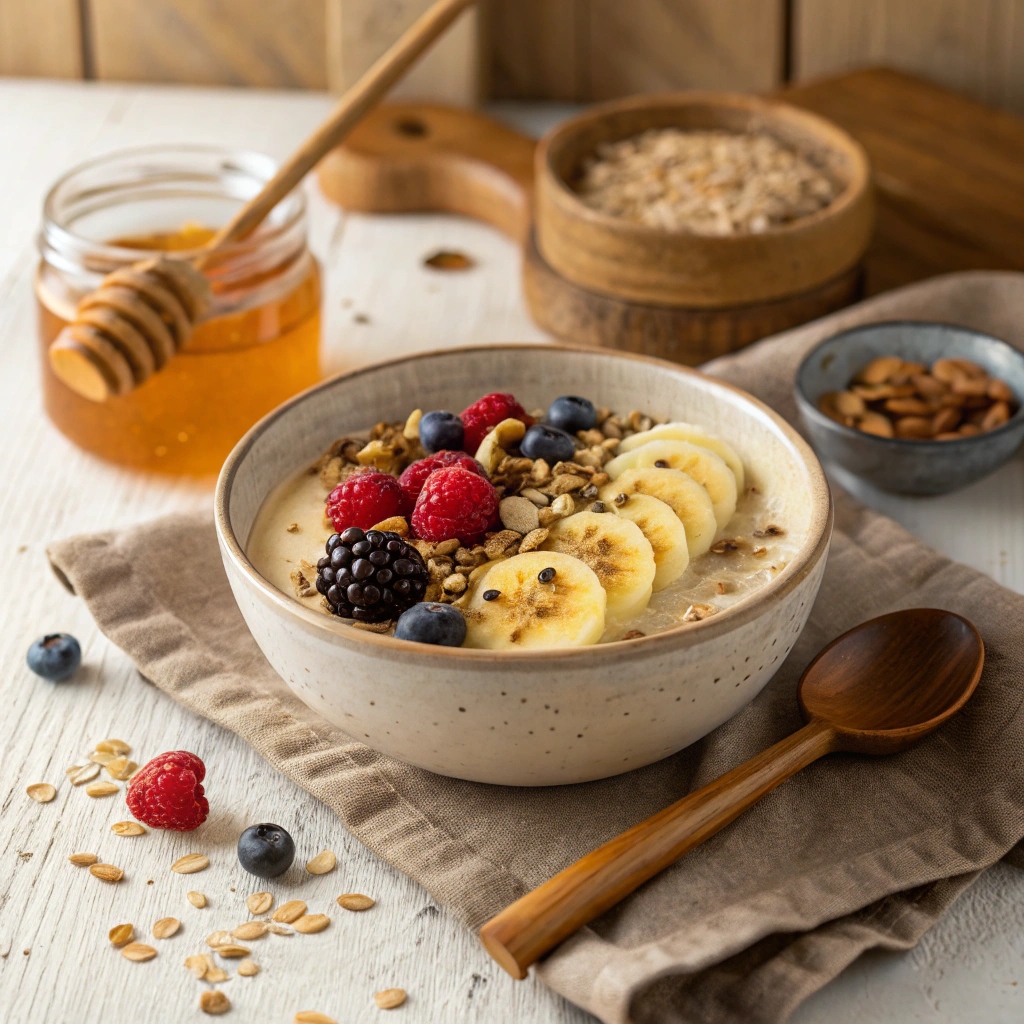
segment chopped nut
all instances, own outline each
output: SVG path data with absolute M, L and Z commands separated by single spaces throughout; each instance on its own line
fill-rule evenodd
M 484 545 L 484 554 L 491 561 L 515 553 L 521 543 L 522 535 L 512 530 L 503 530 L 488 537 Z
M 547 461 L 542 459 L 535 460 L 530 474 L 530 478 L 533 483 L 538 486 L 542 486 L 551 480 L 551 470 Z
M 545 542 L 551 532 L 545 526 L 532 531 L 524 537 L 519 547 L 519 552 L 524 553 L 536 550 Z
M 314 875 L 320 875 L 328 873 L 335 869 L 337 862 L 336 855 L 330 849 L 325 849 L 309 861 L 306 865 L 307 872 Z
M 259 892 L 250 895 L 246 901 L 247 906 L 250 912 L 257 915 L 267 913 L 272 906 L 274 901 L 273 895 L 269 892 Z
M 211 1015 L 221 1015 L 229 1011 L 231 1007 L 230 1001 L 223 991 L 212 989 L 203 991 L 200 997 L 200 1009 L 205 1013 Z
M 546 492 L 554 496 L 563 496 L 581 490 L 589 481 L 584 477 L 573 474 L 564 474 L 554 478 L 549 484 L 545 485 Z
M 421 409 L 415 409 L 408 417 L 404 425 L 402 432 L 403 436 L 408 440 L 419 440 L 419 426 L 423 413 Z
M 39 803 L 47 803 L 52 801 L 56 795 L 56 788 L 52 785 L 48 783 L 37 783 L 29 785 L 26 789 L 27 795 L 33 800 Z
M 454 573 L 445 578 L 441 585 L 444 594 L 450 597 L 455 597 L 464 593 L 468 587 L 465 575 Z
M 203 870 L 208 867 L 210 863 L 209 858 L 204 855 L 196 853 L 192 853 L 184 856 L 176 860 L 171 866 L 171 870 L 176 873 L 185 874 L 195 873 Z
M 122 948 L 132 941 L 134 937 L 134 926 L 130 923 L 117 925 L 110 929 L 108 936 L 110 942 L 117 948 Z
M 400 1007 L 406 1000 L 407 996 L 405 990 L 398 988 L 392 988 L 375 993 L 374 998 L 377 1006 L 382 1009 L 390 1009 Z
M 337 903 L 344 909 L 355 912 L 359 912 L 367 910 L 371 908 L 375 905 L 375 901 L 371 898 L 362 894 L 354 893 L 341 894 L 337 899 Z
M 300 532 L 300 525 L 296 522 L 292 522 L 286 527 L 286 531 L 292 534 Z
M 386 532 L 393 532 L 402 537 L 408 537 L 409 525 L 406 519 L 401 516 L 394 516 L 380 522 L 371 527 L 371 529 Z
M 143 943 L 135 942 L 130 942 L 121 949 L 121 955 L 128 960 L 135 962 L 144 962 L 152 959 L 157 956 L 157 951 L 153 947 Z
M 608 418 L 601 425 L 601 431 L 606 439 L 621 440 L 622 436 L 622 429 L 613 419 Z
M 717 613 L 718 609 L 713 605 L 694 603 L 689 606 L 682 617 L 683 622 L 689 622 L 700 621 L 709 617 Z
M 563 518 L 572 514 L 575 510 L 575 503 L 570 495 L 564 494 L 556 498 L 551 504 L 550 509 L 558 518 Z

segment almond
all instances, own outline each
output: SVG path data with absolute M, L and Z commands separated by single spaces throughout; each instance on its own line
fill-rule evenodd
M 896 356 L 882 356 L 873 360 L 864 367 L 857 376 L 857 382 L 868 385 L 875 385 L 882 384 L 901 371 L 903 366 L 903 360 Z

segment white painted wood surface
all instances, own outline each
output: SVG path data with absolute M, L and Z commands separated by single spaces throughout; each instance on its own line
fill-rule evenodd
M 273 819 L 294 833 L 302 863 L 325 846 L 338 852 L 339 867 L 315 879 L 297 868 L 269 887 L 283 899 L 301 898 L 333 921 L 319 936 L 266 937 L 250 945 L 262 973 L 220 985 L 244 1020 L 287 1023 L 299 1009 L 316 1009 L 346 1024 L 379 1020 L 373 992 L 400 985 L 410 996 L 396 1018 L 409 1024 L 531 1021 L 540 1024 L 581 1024 L 591 1018 L 534 982 L 515 983 L 490 962 L 473 937 L 435 906 L 423 890 L 369 854 L 343 830 L 332 813 L 267 767 L 244 743 L 183 710 L 145 684 L 123 655 L 98 634 L 81 602 L 66 595 L 47 571 L 44 548 L 51 539 L 143 520 L 170 510 L 207 506 L 209 485 L 142 477 L 112 468 L 76 450 L 47 423 L 39 408 L 31 282 L 42 193 L 59 172 L 89 155 L 126 145 L 157 141 L 219 142 L 284 154 L 319 119 L 329 100 L 297 94 L 54 84 L 0 81 L 0 621 L 0 1017 L 4 1024 L 85 1024 L 114 1021 L 160 1024 L 198 1019 L 201 985 L 182 966 L 210 931 L 247 920 L 243 897 L 259 888 L 238 867 L 233 845 L 245 824 Z M 489 228 L 446 217 L 369 218 L 343 215 L 313 194 L 313 245 L 326 264 L 326 349 L 331 370 L 447 343 L 541 339 L 520 302 L 517 251 Z M 1024 996 L 1017 985 L 1024 951 L 1024 875 L 1002 866 L 990 871 L 910 955 L 866 957 L 797 1013 L 799 1024 L 922 1021 L 998 1023 L 1021 1019 Z M 108 825 L 128 816 L 119 796 L 93 800 L 65 782 L 64 768 L 109 735 L 130 741 L 138 761 L 175 747 L 195 750 L 208 764 L 212 819 L 196 837 L 151 833 L 139 838 L 117 838 Z M 915 502 L 870 495 L 870 500 L 946 552 L 1024 591 L 1024 462 L 1019 458 L 994 477 L 951 499 Z M 35 637 L 52 629 L 72 631 L 83 643 L 86 667 L 74 683 L 56 687 L 36 679 L 23 667 L 24 650 Z M 154 921 L 171 914 L 184 924 L 148 964 L 126 962 L 106 941 L 110 926 L 131 920 L 144 941 Z M 422 255 L 440 246 L 469 251 L 480 265 L 468 274 L 438 276 L 419 266 Z M 92 851 L 125 869 L 124 882 L 109 886 L 66 862 L 74 851 Z M 212 856 L 209 870 L 189 877 L 170 873 L 172 860 L 197 848 Z M 364 891 L 380 902 L 366 915 L 348 914 L 332 901 L 344 891 Z M 24 794 L 25 786 L 41 780 L 59 787 L 55 802 L 38 806 Z M 535 129 L 551 119 L 551 111 L 507 107 L 504 113 Z M 210 907 L 197 911 L 184 898 L 193 887 L 209 895 Z

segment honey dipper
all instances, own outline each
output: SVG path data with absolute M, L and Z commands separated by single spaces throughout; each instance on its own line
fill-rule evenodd
M 51 370 L 68 388 L 96 403 L 128 393 L 160 369 L 182 348 L 210 306 L 210 287 L 201 270 L 221 248 L 248 237 L 331 148 L 335 147 L 465 9 L 476 0 L 437 0 L 342 96 L 330 115 L 278 170 L 257 195 L 247 202 L 190 261 L 164 256 L 150 258 L 113 272 L 79 303 L 75 318 L 52 342 L 48 353 Z

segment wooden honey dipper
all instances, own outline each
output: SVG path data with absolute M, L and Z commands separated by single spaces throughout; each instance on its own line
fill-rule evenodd
M 80 301 L 74 321 L 62 330 L 49 347 L 49 365 L 60 380 L 78 394 L 97 403 L 128 393 L 158 371 L 181 349 L 210 307 L 210 285 L 201 270 L 221 248 L 247 238 L 274 208 L 331 149 L 335 147 L 429 47 L 474 0 L 437 0 L 343 95 L 330 115 L 278 170 L 263 188 L 189 261 L 160 255 L 110 273 L 96 290 Z

